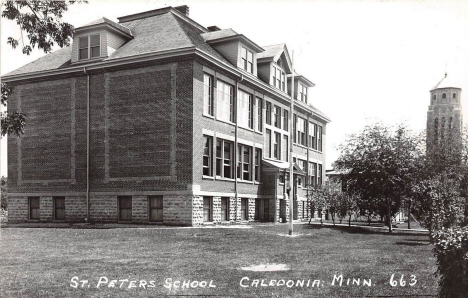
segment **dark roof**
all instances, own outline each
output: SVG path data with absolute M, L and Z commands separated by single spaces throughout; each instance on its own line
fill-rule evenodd
M 263 49 L 266 51 L 257 54 L 257 59 L 267 58 L 271 58 L 278 59 L 281 54 L 283 53 L 285 45 L 284 43 L 280 44 L 267 46 L 263 46 Z
M 132 36 L 132 33 L 129 28 L 126 27 L 122 25 L 112 21 L 104 17 L 103 17 L 99 19 L 80 27 L 76 28 L 76 31 L 79 31 L 93 26 L 102 24 L 106 24 L 130 36 Z

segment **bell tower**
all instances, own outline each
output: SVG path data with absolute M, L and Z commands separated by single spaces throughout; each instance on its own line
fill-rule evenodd
M 445 75 L 439 83 L 435 87 L 430 90 L 430 103 L 427 114 L 427 137 L 426 135 L 427 151 L 429 154 L 434 151 L 434 146 L 437 146 L 441 144 L 455 145 L 461 141 L 461 134 L 463 126 L 461 104 L 461 88 L 455 86 L 458 86 L 448 78 L 447 73 Z M 447 142 L 451 142 L 454 144 L 447 144 Z

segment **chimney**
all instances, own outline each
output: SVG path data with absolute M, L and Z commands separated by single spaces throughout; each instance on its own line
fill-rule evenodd
M 206 28 L 211 32 L 218 31 L 219 31 L 222 29 L 216 26 L 210 26 Z
M 178 6 L 173 8 L 179 11 L 183 14 L 187 16 L 188 18 L 189 14 L 189 7 L 186 5 L 181 5 L 183 6 Z

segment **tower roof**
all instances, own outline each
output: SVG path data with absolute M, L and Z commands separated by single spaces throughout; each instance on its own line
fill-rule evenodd
M 436 89 L 449 88 L 456 88 L 460 89 L 460 87 L 455 87 L 458 85 L 455 81 L 450 78 L 447 77 L 447 73 L 445 73 L 445 75 L 440 82 L 431 89 L 431 91 Z

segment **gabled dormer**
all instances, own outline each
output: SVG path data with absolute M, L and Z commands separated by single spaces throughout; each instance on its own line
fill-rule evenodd
M 247 73 L 257 76 L 257 54 L 264 51 L 262 48 L 243 35 L 238 33 L 231 29 L 226 29 L 222 30 L 215 26 L 207 27 L 211 32 L 201 34 L 205 41 L 225 58 L 232 64 L 243 70 Z
M 106 18 L 102 18 L 83 26 L 75 29 L 75 34 L 73 39 L 71 63 L 83 63 L 100 61 L 108 57 L 116 50 L 128 41 L 133 38 L 131 31 L 126 27 L 110 20 Z
M 265 51 L 257 55 L 257 60 L 258 74 L 259 78 L 265 82 L 286 93 L 288 93 L 287 79 L 287 75 L 291 73 L 292 69 L 291 60 L 287 49 L 285 44 L 281 44 L 277 45 L 269 46 L 264 47 Z
M 302 75 L 295 73 L 294 78 L 294 98 L 297 100 L 306 104 L 310 104 L 309 88 L 315 86 L 315 84 Z M 292 79 L 292 75 L 288 75 L 288 88 L 291 90 Z

